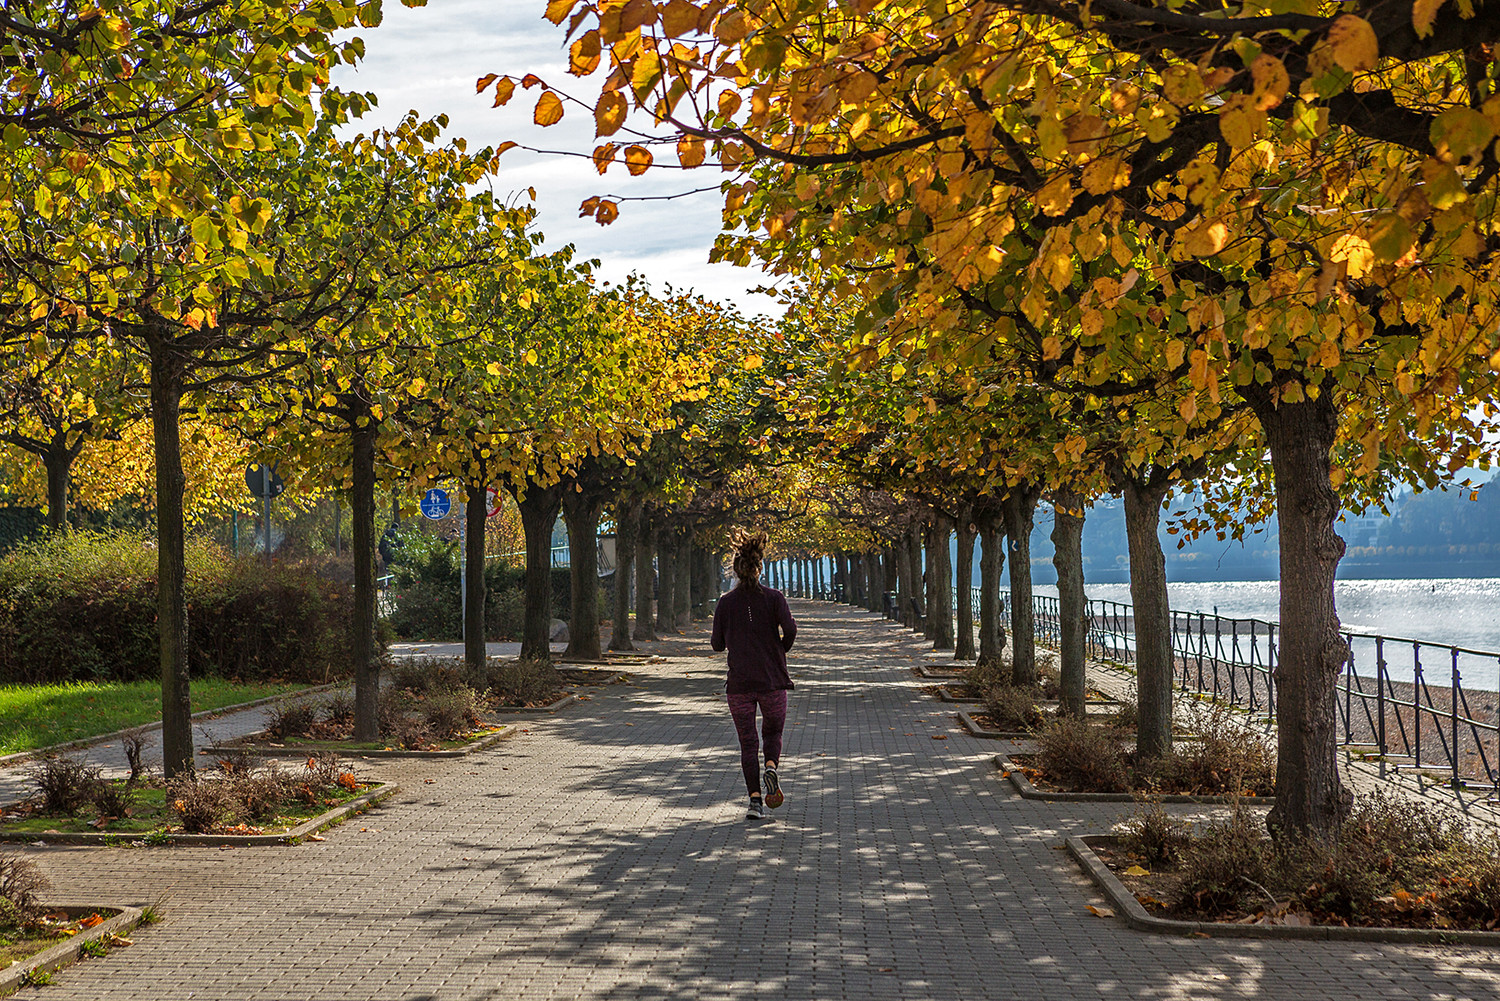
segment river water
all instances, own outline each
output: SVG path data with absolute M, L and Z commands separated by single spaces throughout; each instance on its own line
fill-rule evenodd
M 1335 598 L 1344 629 L 1500 653 L 1500 578 L 1462 579 L 1341 580 L 1336 583 Z M 1259 619 L 1273 622 L 1279 620 L 1279 590 L 1277 581 L 1243 581 L 1235 582 L 1169 584 L 1169 603 L 1173 609 Z M 1086 585 L 1088 598 L 1131 603 L 1127 583 Z M 1056 594 L 1055 588 L 1038 588 L 1037 593 Z

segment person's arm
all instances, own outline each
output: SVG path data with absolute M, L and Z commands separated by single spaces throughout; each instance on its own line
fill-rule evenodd
M 725 630 L 724 623 L 725 617 L 723 609 L 724 600 L 722 596 L 716 604 L 711 637 L 711 649 L 716 652 L 721 652 L 726 649 Z
M 780 642 L 784 651 L 791 651 L 797 632 L 797 626 L 784 595 L 779 595 L 778 614 L 782 634 Z

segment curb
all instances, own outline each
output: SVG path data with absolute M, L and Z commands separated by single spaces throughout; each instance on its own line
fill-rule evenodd
M 1177 935 L 1280 940 L 1309 940 L 1412 944 L 1444 944 L 1460 946 L 1500 945 L 1500 932 L 1429 929 L 1322 926 L 1250 925 L 1229 923 L 1184 921 L 1158 917 L 1149 913 L 1095 853 L 1089 843 L 1106 840 L 1109 836 L 1069 836 L 1065 842 L 1067 850 L 1100 889 L 1128 926 L 1139 930 Z
M 500 707 L 494 708 L 488 711 L 499 713 L 532 713 L 553 712 L 574 702 L 577 698 L 577 694 L 569 694 L 548 705 L 537 707 Z
M 340 747 L 335 744 L 290 746 L 270 744 L 239 744 L 219 745 L 203 748 L 198 752 L 205 755 L 224 754 L 245 754 L 264 757 L 302 757 L 312 753 L 334 751 L 345 757 L 434 759 L 463 757 L 491 747 L 516 731 L 514 725 L 506 724 L 500 730 L 476 739 L 461 747 L 431 751 L 415 751 L 393 748 L 357 749 Z M 249 737 L 264 737 L 266 731 L 262 731 Z
M 968 711 L 960 710 L 958 714 L 961 725 L 972 735 L 977 737 L 995 739 L 1024 740 L 1034 738 L 1035 734 L 1029 731 L 1004 731 L 992 730 L 982 726 L 973 719 Z
M 1020 768 L 1003 755 L 996 755 L 994 759 L 995 766 L 1023 798 L 1049 801 L 1080 802 L 1130 803 L 1137 802 L 1137 797 L 1127 793 L 1045 792 L 1037 789 Z M 1234 797 L 1219 795 L 1207 795 L 1199 796 L 1179 794 L 1159 796 L 1159 802 L 1166 804 L 1227 805 L 1239 804 L 1253 806 L 1269 806 L 1275 803 L 1275 797 L 1252 796 Z
M 245 847 L 275 845 L 297 845 L 308 836 L 316 834 L 366 810 L 400 792 L 399 786 L 387 782 L 339 806 L 308 820 L 281 834 L 244 835 L 170 834 L 169 847 Z M 106 838 L 114 846 L 144 837 L 144 831 L 133 838 L 127 835 L 103 832 L 97 833 L 72 832 L 52 834 L 32 832 L 0 832 L 0 842 L 76 846 L 106 846 Z
M 960 669 L 941 669 L 932 667 L 926 664 L 922 664 L 915 667 L 918 674 L 926 679 L 945 681 L 952 681 L 961 678 L 964 672 Z
M 972 697 L 963 697 L 952 694 L 949 690 L 947 685 L 939 685 L 938 687 L 940 700 L 947 703 L 966 704 L 978 704 L 983 702 L 983 699 Z
M 22 762 L 30 758 L 86 748 L 120 739 L 135 731 L 149 732 L 161 730 L 162 723 L 158 720 L 150 723 L 35 749 L 0 756 L 0 768 Z M 318 686 L 209 710 L 203 710 L 191 715 L 190 720 L 195 721 L 216 717 L 225 714 L 259 707 L 281 701 L 320 693 L 350 684 L 347 680 Z
M 142 923 L 144 915 L 141 908 L 117 904 L 82 904 L 58 903 L 54 905 L 72 911 L 104 908 L 120 911 L 116 915 L 91 928 L 56 944 L 0 972 L 0 995 L 6 995 L 24 986 L 27 976 L 34 971 L 54 972 L 78 960 L 86 943 L 99 940 L 109 935 L 125 935 Z

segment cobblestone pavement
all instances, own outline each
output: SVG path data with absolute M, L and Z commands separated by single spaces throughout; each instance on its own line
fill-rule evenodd
M 368 762 L 366 772 L 402 783 L 404 793 L 318 842 L 285 849 L 32 849 L 66 898 L 165 900 L 166 922 L 138 933 L 134 947 L 72 967 L 24 999 L 479 999 L 958 998 L 1493 998 L 1500 989 L 1500 961 L 1488 950 L 1171 938 L 1140 933 L 1086 911 L 1098 898 L 1059 848 L 1064 834 L 1107 828 L 1125 809 L 1026 801 L 1012 795 L 989 763 L 997 744 L 963 735 L 948 707 L 926 696 L 909 670 L 924 652 L 920 642 L 876 616 L 837 606 L 796 602 L 802 629 L 792 662 L 796 680 L 783 765 L 788 801 L 768 822 L 745 822 L 733 729 L 721 699 L 721 661 L 706 654 L 703 635 L 658 645 L 673 657 L 554 715 L 531 718 L 514 738 L 474 757 L 438 762 Z

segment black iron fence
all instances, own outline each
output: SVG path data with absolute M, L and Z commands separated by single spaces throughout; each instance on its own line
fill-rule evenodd
M 1454 785 L 1482 786 L 1500 792 L 1500 653 L 1351 631 L 1343 633 L 1349 652 L 1337 687 L 1339 740 L 1352 751 L 1378 757 L 1383 767 L 1436 773 Z M 1172 609 L 1169 622 L 1176 680 L 1181 692 L 1206 696 L 1244 709 L 1269 727 L 1276 714 L 1279 624 L 1267 621 Z M 1133 666 L 1136 648 L 1133 607 L 1104 599 L 1088 601 L 1087 651 L 1090 658 Z M 1057 597 L 1033 596 L 1033 613 L 1037 643 L 1055 647 L 1060 643 L 1060 615 Z M 1001 592 L 1002 620 L 1009 622 L 1010 593 Z

